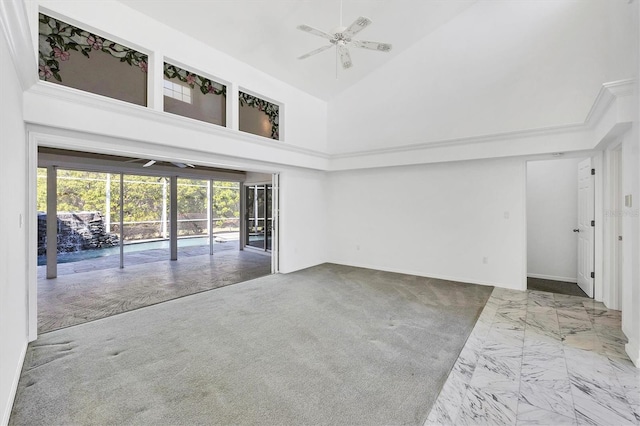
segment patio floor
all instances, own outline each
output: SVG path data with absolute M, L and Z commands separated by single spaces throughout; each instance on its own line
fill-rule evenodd
M 178 248 L 178 261 L 169 261 L 169 249 L 156 249 L 125 254 L 125 268 L 119 269 L 119 256 L 107 256 L 70 263 L 58 264 L 58 278 L 46 279 L 46 266 L 38 266 L 38 332 L 42 333 L 91 321 L 173 299 L 260 277 L 271 273 L 271 255 L 250 250 L 239 251 L 236 243 L 214 245 L 214 256 L 209 255 L 209 246 L 197 246 Z

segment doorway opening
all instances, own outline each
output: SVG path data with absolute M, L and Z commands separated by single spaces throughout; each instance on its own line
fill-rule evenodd
M 272 273 L 271 231 L 273 219 L 270 208 L 261 227 L 268 245 L 268 254 L 242 250 L 241 227 L 245 220 L 241 207 L 241 194 L 246 172 L 191 165 L 177 161 L 159 161 L 45 148 L 40 148 L 38 155 L 36 202 L 38 213 L 37 251 L 37 314 L 38 332 L 43 333 L 266 275 Z M 269 204 L 270 198 L 265 198 L 261 205 Z
M 561 159 L 531 161 L 527 162 L 527 203 L 527 289 L 568 295 L 593 298 L 594 231 L 594 181 L 591 171 L 591 159 L 573 158 L 559 158 Z

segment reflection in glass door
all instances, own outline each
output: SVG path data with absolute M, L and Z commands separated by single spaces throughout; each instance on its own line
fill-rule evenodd
M 259 185 L 252 185 L 247 187 L 246 196 L 246 201 L 247 211 L 245 216 L 247 232 L 245 238 L 245 245 L 267 251 L 271 251 L 272 225 L 271 203 L 272 199 L 272 184 L 261 184 Z

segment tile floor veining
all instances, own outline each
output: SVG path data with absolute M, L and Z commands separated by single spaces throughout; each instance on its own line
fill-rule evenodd
M 607 309 L 603 304 L 586 298 L 535 291 L 519 291 L 496 288 L 488 302 L 453 368 L 424 425 L 640 425 L 640 370 L 634 366 L 625 353 L 624 345 L 628 342 L 621 330 L 621 312 Z

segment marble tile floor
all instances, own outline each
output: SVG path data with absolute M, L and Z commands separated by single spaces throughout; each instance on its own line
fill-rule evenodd
M 184 256 L 175 261 L 163 260 L 153 256 L 156 261 L 131 264 L 123 269 L 116 267 L 92 270 L 91 265 L 95 258 L 76 263 L 77 273 L 63 274 L 54 279 L 38 278 L 38 332 L 42 333 L 79 324 L 181 297 L 257 278 L 271 273 L 271 256 L 253 251 L 226 250 L 209 255 L 207 247 L 207 254 Z
M 634 366 L 624 351 L 627 340 L 621 330 L 621 312 L 607 309 L 603 304 L 587 298 L 536 291 L 518 291 L 495 288 L 453 368 L 424 425 L 640 425 L 640 369 Z

